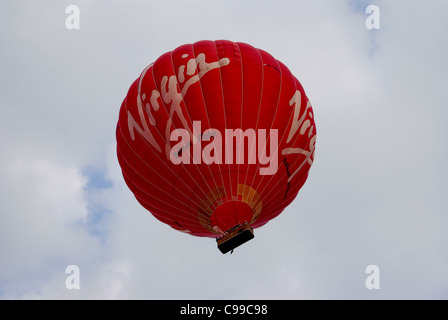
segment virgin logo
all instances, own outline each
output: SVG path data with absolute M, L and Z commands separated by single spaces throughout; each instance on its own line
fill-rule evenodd
M 173 75 L 163 77 L 160 81 L 160 91 L 155 89 L 142 93 L 142 82 L 147 72 L 153 65 L 149 65 L 142 73 L 138 83 L 138 91 L 136 99 L 136 120 L 128 109 L 127 114 L 127 121 L 130 138 L 134 141 L 136 137 L 135 131 L 151 146 L 158 152 L 175 164 L 203 164 L 244 164 L 246 160 L 248 164 L 260 164 L 259 175 L 272 175 L 276 173 L 278 168 L 278 152 L 283 156 L 298 154 L 305 156 L 294 171 L 290 171 L 289 164 L 285 159 L 281 161 L 287 164 L 288 184 L 306 163 L 311 165 L 313 161 L 316 137 L 312 120 L 313 116 L 310 102 L 306 100 L 306 105 L 302 106 L 300 90 L 296 90 L 289 101 L 293 114 L 286 144 L 282 150 L 278 151 L 278 135 L 277 129 L 272 129 L 268 132 L 264 129 L 245 129 L 227 129 L 223 132 L 212 128 L 205 130 L 202 134 L 200 121 L 193 121 L 193 131 L 190 127 L 180 104 L 191 86 L 198 83 L 201 78 L 210 71 L 225 67 L 230 64 L 230 58 L 223 58 L 217 61 L 207 62 L 205 54 L 201 53 L 196 57 L 190 58 L 188 54 L 181 55 L 184 62 Z M 157 124 L 154 115 L 163 105 L 167 107 L 168 119 L 165 123 Z M 308 144 L 300 147 L 293 147 L 293 143 L 298 136 L 308 135 Z M 174 115 L 178 117 L 183 127 L 172 131 Z M 165 143 L 161 145 L 155 140 L 154 133 L 161 136 Z M 178 142 L 175 146 L 171 148 L 171 142 Z M 203 141 L 209 141 L 203 147 Z M 159 131 L 156 127 L 165 129 Z
M 149 65 L 142 73 L 139 80 L 137 98 L 136 103 L 141 125 L 136 121 L 129 110 L 127 111 L 129 133 L 132 140 L 136 140 L 134 130 L 138 132 L 147 142 L 159 152 L 163 152 L 161 146 L 157 143 L 152 131 L 150 128 L 157 126 L 153 113 L 159 111 L 161 103 L 169 107 L 168 110 L 169 117 L 165 125 L 165 141 L 169 141 L 172 125 L 172 119 L 175 113 L 185 129 L 190 130 L 188 124 L 181 107 L 181 103 L 191 85 L 197 83 L 204 75 L 212 70 L 228 65 L 230 61 L 227 57 L 207 64 L 205 54 L 201 53 L 195 58 L 188 59 L 185 63 L 178 68 L 177 75 L 165 76 L 160 81 L 161 92 L 155 89 L 151 91 L 149 98 L 146 93 L 142 93 L 142 82 L 147 72 L 154 64 Z M 165 143 L 165 153 L 168 159 L 171 148 L 169 143 Z M 184 54 L 182 58 L 187 59 L 189 54 Z M 149 126 L 145 117 L 145 113 L 149 120 Z
M 257 155 L 259 164 L 269 166 L 259 168 L 259 175 L 272 175 L 276 173 L 278 168 L 278 129 L 270 129 L 269 134 L 269 156 L 267 148 L 267 134 L 266 129 L 258 129 L 256 133 L 254 129 L 225 129 L 224 135 L 217 129 L 211 128 L 206 130 L 201 134 L 201 121 L 193 121 L 193 137 L 191 137 L 190 132 L 183 128 L 172 130 L 170 137 L 170 141 L 179 142 L 171 148 L 170 159 L 174 164 L 190 164 L 192 159 L 192 164 L 199 164 L 203 163 L 208 165 L 213 164 L 244 164 L 246 159 L 248 164 L 257 164 Z M 211 141 L 203 146 L 202 141 Z M 245 157 L 245 150 L 247 150 L 247 157 Z

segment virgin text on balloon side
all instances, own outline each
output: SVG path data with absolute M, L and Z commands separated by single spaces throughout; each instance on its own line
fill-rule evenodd
M 143 82 L 147 73 L 151 76 L 153 64 L 144 69 L 137 82 L 136 109 L 133 114 L 130 109 L 125 111 L 128 132 L 132 141 L 135 141 L 137 132 L 147 144 L 160 154 L 164 154 L 167 160 L 174 164 L 257 164 L 258 159 L 259 175 L 275 175 L 278 169 L 278 152 L 283 157 L 291 155 L 303 155 L 300 161 L 291 163 L 282 161 L 287 167 L 288 184 L 306 164 L 311 166 L 314 156 L 316 138 L 311 105 L 307 98 L 302 102 L 302 93 L 298 88 L 292 95 L 289 101 L 292 114 L 286 141 L 279 145 L 277 129 L 262 129 L 220 128 L 221 130 L 210 128 L 202 132 L 200 128 L 201 123 L 186 116 L 184 105 L 184 100 L 189 94 L 190 88 L 197 84 L 206 74 L 229 66 L 232 60 L 228 56 L 208 63 L 206 53 L 201 53 L 194 57 L 187 53 L 181 55 L 181 59 L 185 60 L 174 74 L 164 75 L 160 80 L 159 88 L 149 89 Z M 308 142 L 302 146 L 294 145 L 301 136 L 308 136 Z M 173 129 L 174 125 L 173 118 L 178 120 L 178 129 Z M 166 108 L 166 115 L 159 110 Z M 246 138 L 248 149 L 243 145 Z M 297 167 L 290 172 L 289 166 Z M 178 142 L 173 148 L 171 142 Z M 266 68 L 270 68 L 270 64 L 265 64 Z M 193 127 L 195 122 L 197 127 L 195 131 Z

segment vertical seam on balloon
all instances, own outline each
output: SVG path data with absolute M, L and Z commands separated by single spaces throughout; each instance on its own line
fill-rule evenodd
M 281 71 L 281 82 L 279 94 L 276 109 L 270 129 L 272 129 L 272 126 L 275 120 L 281 96 L 282 90 L 281 92 L 283 80 L 283 74 Z M 267 187 L 270 182 L 276 174 L 272 174 L 267 183 L 264 183 L 264 188 L 260 191 L 261 195 Z M 283 132 L 282 137 L 277 141 L 281 142 L 283 138 L 286 133 L 286 128 Z M 265 148 L 263 152 L 266 151 L 268 138 L 270 137 L 270 132 L 269 130 L 269 135 L 266 139 L 266 143 Z M 279 65 L 277 59 L 274 58 L 278 65 L 280 70 L 282 69 L 280 63 Z M 261 183 L 264 179 L 264 175 L 260 180 L 258 185 L 261 185 Z M 280 148 L 279 144 L 278 143 L 276 153 L 277 151 L 277 156 Z M 295 82 L 294 83 L 294 89 L 295 87 L 294 93 L 297 89 L 297 86 Z M 287 123 L 291 122 L 291 117 L 293 117 L 292 113 L 289 120 Z M 270 155 L 274 154 L 273 153 L 271 149 L 270 151 Z M 257 170 L 259 170 L 259 168 L 260 164 L 258 164 Z M 264 196 L 267 197 L 267 195 Z
M 275 110 L 269 130 L 269 132 L 266 137 L 264 149 L 262 153 L 263 155 L 267 148 L 267 143 L 270 138 L 270 130 L 271 130 L 276 118 L 277 112 L 279 106 L 281 94 L 282 93 L 283 81 L 283 75 L 281 71 L 281 66 L 279 65 L 280 66 L 279 70 L 280 74 L 280 85 L 279 90 L 276 107 Z M 260 196 L 262 195 L 267 185 L 272 179 L 275 175 L 276 174 L 273 174 L 265 185 L 265 186 L 261 192 L 259 192 Z M 259 181 L 258 185 L 254 188 L 257 190 L 260 185 L 265 178 L 265 176 L 263 176 Z M 259 171 L 260 165 L 258 162 L 257 167 L 255 172 Z M 253 177 L 252 181 L 252 185 L 254 183 L 255 177 Z M 273 58 L 277 64 L 278 64 L 277 59 Z M 267 198 L 263 196 L 262 201 L 263 201 Z M 270 156 L 272 156 L 272 150 L 270 150 Z M 278 148 L 279 146 L 277 144 L 277 150 L 274 151 L 278 152 Z
M 259 50 L 253 47 L 253 50 L 257 52 L 260 58 L 261 64 L 261 77 L 260 96 L 259 107 L 258 107 L 256 124 L 255 126 L 255 130 L 258 130 L 258 126 L 260 111 L 262 103 L 263 96 L 264 76 L 263 59 L 261 54 Z M 248 171 L 246 171 L 245 186 L 247 183 Z
M 241 50 L 238 44 L 233 42 L 232 41 L 232 45 L 237 47 L 239 52 L 240 59 L 241 79 L 241 99 L 240 110 L 241 108 L 240 115 L 240 129 L 242 130 L 243 126 L 243 122 L 244 94 L 244 84 L 243 63 L 241 51 Z M 238 161 L 237 168 L 237 177 L 236 186 L 237 194 L 238 192 L 238 186 L 240 179 L 240 164 Z M 237 221 L 241 220 L 237 212 L 237 218 L 236 216 Z M 248 152 L 248 156 L 247 161 L 250 157 Z M 243 162 L 244 160 L 244 152 L 243 154 Z M 244 137 L 242 137 L 242 138 L 244 142 Z M 240 146 L 242 145 L 240 140 Z
M 223 87 L 222 79 L 221 68 L 218 68 L 220 77 L 221 89 L 222 99 L 223 109 L 224 115 L 223 113 L 224 119 L 224 129 L 227 129 L 227 121 L 226 117 L 227 115 L 225 103 Z M 231 197 L 233 194 L 232 182 L 231 175 L 230 164 L 227 164 L 228 168 L 229 180 L 230 189 Z M 219 60 L 219 55 L 217 46 L 216 41 L 212 41 L 214 45 L 216 53 L 217 58 L 218 56 L 218 62 Z M 223 223 L 228 229 L 233 226 L 228 226 L 226 223 Z M 228 162 L 224 160 L 223 162 Z M 226 197 L 228 198 L 227 194 Z M 224 155 L 227 156 L 227 154 Z M 225 184 L 224 187 L 225 189 Z
M 222 99 L 223 109 L 224 123 L 225 129 L 229 129 L 227 127 L 227 112 L 225 102 L 225 98 L 223 84 L 222 79 L 221 68 L 217 68 L 219 69 L 221 88 Z M 228 164 L 229 180 L 230 189 L 231 197 L 233 194 L 233 188 L 231 178 L 231 169 L 230 164 Z M 216 55 L 218 58 L 219 60 L 219 54 L 216 42 L 214 40 L 214 46 L 216 51 Z M 226 162 L 228 161 L 223 161 Z
M 170 56 L 171 60 L 172 70 L 173 68 L 175 79 L 176 77 L 176 84 L 177 88 L 179 91 L 182 98 L 182 100 L 184 104 L 184 108 L 192 125 L 193 125 L 193 122 L 187 108 L 187 105 L 184 99 L 184 97 L 181 90 L 180 89 L 178 78 L 174 64 L 172 51 Z M 193 156 L 190 152 L 192 162 L 199 173 L 204 182 L 206 181 L 200 168 L 197 164 L 194 164 L 193 157 Z M 204 196 L 207 196 L 207 193 L 201 188 L 199 183 L 195 180 L 193 179 L 200 190 L 203 192 Z M 215 181 L 210 168 L 211 167 L 207 166 L 209 172 L 212 177 L 214 183 L 216 188 L 218 188 L 218 186 Z M 185 166 L 182 162 L 182 164 L 185 169 L 185 171 L 189 171 L 185 168 Z M 174 121 L 172 121 L 173 126 L 175 127 L 174 125 Z M 194 51 L 192 47 L 192 49 L 194 55 Z M 201 139 L 202 141 L 202 137 L 201 135 Z
M 257 48 L 253 47 L 252 48 L 253 50 L 257 52 L 260 58 L 261 66 L 261 78 L 260 95 L 259 108 L 258 106 L 257 118 L 256 122 L 255 127 L 257 133 L 260 114 L 261 106 L 262 106 L 264 87 L 264 70 L 263 57 L 261 53 Z M 249 170 L 247 170 L 244 184 L 243 189 L 243 193 L 245 193 L 246 189 L 248 174 L 249 174 Z M 258 145 L 256 147 L 258 152 Z M 254 179 L 253 177 L 252 182 L 253 184 Z M 252 183 L 251 186 L 252 188 Z M 258 140 L 257 143 L 258 144 Z
M 203 91 L 201 82 L 201 78 L 199 78 L 198 83 L 199 85 L 202 98 L 204 109 L 207 119 L 208 123 L 210 128 L 212 128 L 211 122 L 209 117 L 206 105 L 206 103 Z M 196 64 L 196 68 L 199 68 L 197 67 L 196 58 L 197 58 L 196 55 L 194 48 L 194 44 L 195 43 L 191 44 L 191 50 Z M 215 186 L 218 188 L 218 186 L 216 182 L 213 174 L 209 166 L 208 165 L 209 172 Z M 220 165 L 218 163 L 218 169 L 221 173 Z M 218 200 L 215 196 L 214 193 L 213 196 L 216 202 Z M 208 183 L 207 182 L 204 178 L 204 183 Z M 223 180 L 222 182 L 221 180 L 222 184 L 224 184 Z M 196 70 L 198 73 L 197 69 Z
M 210 118 L 208 114 L 208 111 L 206 101 L 204 95 L 201 78 L 200 77 L 198 82 L 200 87 L 201 94 L 203 99 L 204 106 L 204 110 L 206 114 L 210 127 L 211 129 L 212 127 L 212 126 Z M 222 164 L 217 164 L 221 179 L 222 185 L 224 188 L 225 184 L 222 176 L 221 165 Z M 192 44 L 192 50 L 193 56 L 195 60 L 195 62 L 197 57 L 195 51 L 194 44 Z M 212 173 L 212 178 L 215 184 L 216 185 L 217 185 L 213 175 Z M 214 193 L 213 196 L 216 202 L 218 200 L 215 196 Z M 215 187 L 218 188 L 218 187 L 219 186 Z

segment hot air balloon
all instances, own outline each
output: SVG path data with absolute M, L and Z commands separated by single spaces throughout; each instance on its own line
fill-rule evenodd
M 218 247 L 224 254 L 254 237 L 254 229 L 262 226 L 277 216 L 294 200 L 307 178 L 315 153 L 316 131 L 312 107 L 301 84 L 284 64 L 265 51 L 245 43 L 220 40 L 199 42 L 184 45 L 162 55 L 153 63 L 146 67 L 132 84 L 121 105 L 116 132 L 118 159 L 125 182 L 140 204 L 159 220 L 175 229 L 195 236 L 216 238 Z

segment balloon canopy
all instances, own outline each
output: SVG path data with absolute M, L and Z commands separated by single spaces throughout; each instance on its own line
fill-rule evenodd
M 244 43 L 221 40 L 217 41 L 204 41 L 183 45 L 170 52 L 164 54 L 146 68 L 131 86 L 121 106 L 116 132 L 118 160 L 126 183 L 139 202 L 158 219 L 175 229 L 196 236 L 221 238 L 235 230 L 252 230 L 263 225 L 280 214 L 294 199 L 305 182 L 314 158 L 316 131 L 312 107 L 300 83 L 285 65 L 266 52 Z

